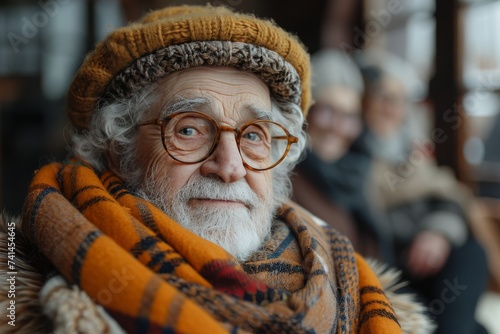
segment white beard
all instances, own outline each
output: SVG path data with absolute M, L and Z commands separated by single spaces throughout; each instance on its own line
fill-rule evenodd
M 239 261 L 244 261 L 260 247 L 270 232 L 274 211 L 276 204 L 270 195 L 268 199 L 259 198 L 244 180 L 231 183 L 224 183 L 214 178 L 197 175 L 192 177 L 176 194 L 172 194 L 169 179 L 165 178 L 162 183 L 156 178 L 149 178 L 144 182 L 144 186 L 139 189 L 140 194 L 158 207 L 184 227 L 196 234 L 220 246 L 230 253 Z M 211 199 L 243 202 L 245 206 L 233 206 L 223 207 L 219 205 L 190 205 L 190 199 Z

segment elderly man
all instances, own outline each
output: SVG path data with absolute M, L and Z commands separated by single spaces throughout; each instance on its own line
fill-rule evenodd
M 27 197 L 20 230 L 15 230 L 17 248 L 29 256 L 19 255 L 18 264 L 37 272 L 16 289 L 30 288 L 37 301 L 23 300 L 14 313 L 15 330 L 95 333 L 104 332 L 154 333 L 159 332 L 203 333 L 236 332 L 297 333 L 401 333 L 400 324 L 373 270 L 354 252 L 348 240 L 287 199 L 290 191 L 288 175 L 306 143 L 301 124 L 309 103 L 308 55 L 298 41 L 272 23 L 221 8 L 182 6 L 152 12 L 138 22 L 113 32 L 88 55 L 69 89 L 68 110 L 74 129 L 72 135 L 75 157 L 62 163 L 53 163 L 37 171 Z
M 376 211 L 366 193 L 371 170 L 371 158 L 365 144 L 357 139 L 363 131 L 361 115 L 364 84 L 361 72 L 354 60 L 336 49 L 322 49 L 311 56 L 312 77 L 314 84 L 312 88 L 312 96 L 315 102 L 307 114 L 308 132 L 311 144 L 305 158 L 296 166 L 292 181 L 294 191 L 293 198 L 296 202 L 341 232 L 349 238 L 356 251 L 365 256 L 382 260 L 387 264 L 394 264 L 390 238 L 385 225 L 385 220 L 380 213 Z

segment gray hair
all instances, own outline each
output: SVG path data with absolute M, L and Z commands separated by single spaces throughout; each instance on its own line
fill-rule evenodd
M 354 61 L 349 55 L 335 49 L 323 49 L 311 56 L 312 78 L 312 91 L 313 97 L 317 97 L 320 93 L 320 90 L 326 86 L 340 86 L 352 89 L 361 95 L 364 93 L 364 87 L 363 78 L 360 70 Z
M 421 101 L 427 94 L 427 87 L 412 64 L 399 56 L 384 49 L 376 48 L 370 48 L 357 55 L 356 60 L 358 64 L 364 71 L 367 69 L 376 69 L 380 72 L 381 78 L 388 77 L 397 79 L 405 89 L 407 98 L 413 102 Z
M 100 173 L 107 168 L 107 157 L 112 156 L 117 158 L 117 173 L 133 187 L 137 187 L 144 171 L 140 171 L 136 156 L 137 126 L 150 108 L 160 97 L 156 90 L 157 84 L 153 83 L 147 86 L 128 99 L 114 100 L 102 106 L 93 114 L 88 131 L 80 132 L 75 129 L 70 133 L 75 156 L 88 163 Z M 281 198 L 281 203 L 290 197 L 291 189 L 289 175 L 301 156 L 307 142 L 306 135 L 302 127 L 304 119 L 300 106 L 292 102 L 280 102 L 272 100 L 271 119 L 285 126 L 291 133 L 299 138 L 298 144 L 292 145 L 291 150 L 283 162 L 272 170 L 273 174 L 275 187 L 274 192 L 275 196 Z

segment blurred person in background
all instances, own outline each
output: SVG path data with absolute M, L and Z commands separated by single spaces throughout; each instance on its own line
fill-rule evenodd
M 419 134 L 423 133 L 413 112 L 416 105 L 412 100 L 412 93 L 407 82 L 401 75 L 405 71 L 395 66 L 398 62 L 387 62 L 383 64 L 371 64 L 360 58 L 365 85 L 365 94 L 363 104 L 363 120 L 367 129 L 360 140 L 368 149 L 374 160 L 370 186 L 371 198 L 377 209 L 386 215 L 393 241 L 397 267 L 402 268 L 404 277 L 411 282 L 408 290 L 416 291 L 428 307 L 438 326 L 437 333 L 486 333 L 485 329 L 475 321 L 474 315 L 478 300 L 486 287 L 488 272 L 485 252 L 471 234 L 471 204 L 473 197 L 466 187 L 458 182 L 449 169 L 437 166 L 433 156 L 433 143 Z
M 307 132 L 310 138 L 310 145 L 303 160 L 297 165 L 293 179 L 294 199 L 304 207 L 349 237 L 355 249 L 367 256 L 379 259 L 387 263 L 393 263 L 391 242 L 384 219 L 374 209 L 367 197 L 367 189 L 370 172 L 371 158 L 364 143 L 356 140 L 363 131 L 361 115 L 364 86 L 362 75 L 356 63 L 347 55 L 336 49 L 322 49 L 311 57 L 312 75 L 312 94 L 314 101 L 307 118 Z

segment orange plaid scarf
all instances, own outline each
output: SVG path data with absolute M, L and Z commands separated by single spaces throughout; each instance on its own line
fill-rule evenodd
M 299 207 L 292 203 L 284 205 L 274 225 L 271 237 L 247 262 L 240 264 L 223 249 L 183 228 L 150 203 L 133 195 L 119 178 L 108 171 L 99 176 L 90 167 L 78 162 L 49 164 L 37 172 L 30 188 L 23 213 L 23 232 L 52 263 L 67 280 L 83 289 L 93 299 L 104 307 L 128 333 L 182 332 L 187 333 L 256 332 L 269 333 L 400 333 L 401 329 L 375 275 L 361 257 L 353 252 L 350 242 L 331 228 L 317 226 Z

